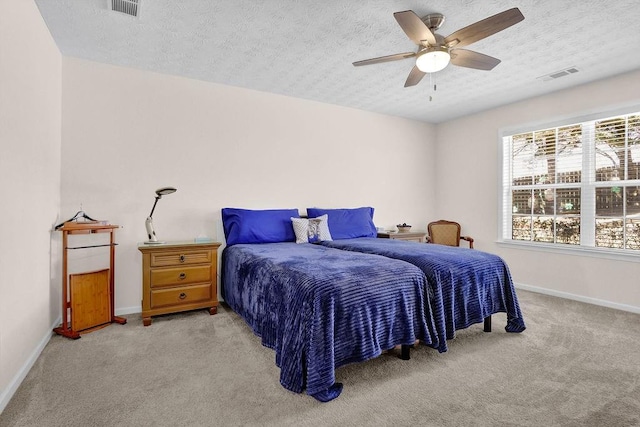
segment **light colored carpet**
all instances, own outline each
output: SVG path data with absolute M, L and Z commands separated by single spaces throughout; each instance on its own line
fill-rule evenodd
M 527 292 L 517 292 L 528 329 L 523 334 L 504 333 L 505 315 L 494 315 L 492 333 L 484 333 L 480 324 L 459 332 L 446 354 L 422 346 L 412 351 L 412 359 L 404 362 L 389 352 L 374 360 L 337 369 L 337 377 L 345 386 L 340 398 L 323 404 L 304 394 L 294 394 L 279 386 L 279 369 L 274 364 L 274 351 L 261 346 L 260 341 L 236 314 L 223 306 L 214 317 L 204 310 L 155 318 L 151 327 L 143 327 L 139 315 L 130 315 L 127 325 L 111 325 L 74 341 L 54 335 L 0 418 L 0 426 L 318 426 L 323 425 L 360 426 L 366 425 L 399 426 L 640 426 L 640 315 Z

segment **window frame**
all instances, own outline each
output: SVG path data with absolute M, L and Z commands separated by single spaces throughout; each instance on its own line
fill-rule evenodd
M 596 221 L 595 200 L 592 208 L 585 212 L 581 209 L 580 234 L 580 243 L 577 245 L 561 243 L 550 243 L 522 240 L 515 240 L 507 236 L 512 236 L 512 197 L 513 185 L 511 179 L 511 170 L 512 164 L 509 151 L 509 144 L 505 141 L 505 137 L 532 132 L 536 132 L 592 122 L 620 116 L 635 115 L 640 115 L 640 104 L 631 104 L 615 108 L 596 110 L 573 116 L 567 116 L 553 120 L 532 122 L 512 127 L 498 129 L 499 153 L 498 163 L 500 172 L 498 176 L 498 234 L 496 242 L 499 246 L 516 249 L 537 251 L 611 259 L 634 262 L 640 262 L 640 250 L 632 249 L 620 249 L 595 246 L 595 225 Z M 587 182 L 581 182 L 580 187 L 583 201 L 593 197 L 585 194 L 599 187 L 611 186 L 611 181 L 596 181 L 595 176 L 588 178 Z M 583 155 L 582 170 L 593 167 L 595 156 L 595 144 L 584 144 L 585 135 L 583 135 Z M 625 180 L 625 185 L 640 185 L 640 180 Z M 554 188 L 566 188 L 566 184 L 554 183 L 549 185 Z M 530 186 L 523 186 L 528 188 L 534 187 L 535 183 Z M 588 216 L 589 211 L 592 215 Z

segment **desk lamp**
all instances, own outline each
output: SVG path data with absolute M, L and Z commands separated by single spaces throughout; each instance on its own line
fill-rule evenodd
M 146 229 L 149 240 L 144 242 L 146 244 L 159 244 L 165 242 L 158 241 L 154 230 L 152 216 L 158 201 L 163 195 L 167 195 L 176 192 L 176 188 L 170 187 L 164 187 L 156 190 L 156 194 L 155 201 L 152 208 L 151 212 L 147 218 L 145 222 Z

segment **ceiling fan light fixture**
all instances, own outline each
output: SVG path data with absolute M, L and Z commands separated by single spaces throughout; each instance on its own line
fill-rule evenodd
M 449 63 L 451 58 L 447 48 L 443 47 L 434 47 L 432 46 L 422 51 L 416 59 L 416 65 L 420 71 L 427 73 L 432 73 L 437 72 L 445 68 Z

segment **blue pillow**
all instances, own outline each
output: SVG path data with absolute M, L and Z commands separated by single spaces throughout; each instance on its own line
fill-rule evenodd
M 292 217 L 300 218 L 298 209 L 253 210 L 234 208 L 222 208 L 222 215 L 223 225 L 227 246 L 243 243 L 264 243 L 287 242 L 294 242 L 296 238 L 291 221 Z
M 309 218 L 315 218 L 325 214 L 328 214 L 328 220 L 329 230 L 333 239 L 335 240 L 362 237 L 377 237 L 377 232 L 373 220 L 374 208 L 370 207 L 360 207 L 362 208 L 337 209 L 307 208 L 307 214 Z

